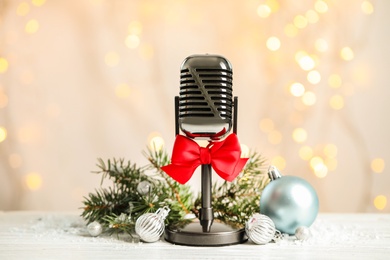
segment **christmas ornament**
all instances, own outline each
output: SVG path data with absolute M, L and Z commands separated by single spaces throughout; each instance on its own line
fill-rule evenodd
M 159 240 L 164 231 L 164 221 L 168 214 L 170 210 L 167 206 L 159 209 L 154 213 L 147 213 L 139 217 L 136 222 L 135 227 L 135 231 L 144 242 L 155 242 Z
M 148 194 L 150 192 L 151 188 L 151 183 L 147 181 L 141 181 L 137 186 L 137 190 L 139 194 L 144 195 Z
M 94 237 L 99 236 L 102 232 L 103 228 L 102 230 L 102 225 L 98 222 L 96 221 L 94 221 L 92 222 L 87 225 L 87 229 L 90 235 Z
M 271 181 L 263 190 L 260 200 L 260 213 L 266 215 L 272 219 L 275 225 L 276 229 L 283 233 L 294 234 L 297 228 L 302 226 L 309 227 L 314 221 L 317 215 L 319 207 L 318 197 L 313 187 L 306 181 L 301 178 L 293 176 L 286 176 L 282 177 L 278 170 L 275 166 L 270 166 L 268 174 L 271 179 Z
M 260 214 L 255 214 L 250 218 L 246 224 L 245 230 L 248 237 L 256 244 L 266 244 L 272 240 L 276 232 L 274 223 L 273 222 L 268 216 Z
M 311 234 L 309 228 L 302 226 L 300 227 L 298 227 L 295 232 L 295 235 L 297 239 L 303 241 L 308 239 L 309 237 L 310 239 Z

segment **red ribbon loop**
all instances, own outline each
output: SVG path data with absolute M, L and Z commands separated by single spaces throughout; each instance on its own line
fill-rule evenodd
M 236 134 L 230 134 L 227 138 L 219 142 L 213 142 L 208 145 L 207 148 L 201 147 L 194 141 L 182 135 L 178 135 L 177 134 L 172 153 L 171 164 L 162 167 L 160 168 L 175 180 L 184 185 L 192 176 L 197 167 L 202 164 L 211 164 L 216 173 L 222 178 L 228 181 L 234 180 L 242 170 L 249 158 L 240 158 L 241 154 L 241 148 Z

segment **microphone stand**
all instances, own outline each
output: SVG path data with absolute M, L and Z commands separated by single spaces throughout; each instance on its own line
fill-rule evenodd
M 211 164 L 205 164 L 201 166 L 201 207 L 199 217 L 200 223 L 202 227 L 203 232 L 210 232 L 211 227 L 214 219 L 212 204 L 212 171 Z M 237 135 L 237 117 L 238 97 L 234 97 L 233 110 L 234 108 L 233 119 L 233 133 Z
M 245 227 L 239 228 L 225 223 L 214 221 L 214 217 L 212 205 L 212 169 L 211 164 L 203 164 L 201 167 L 201 208 L 199 214 L 199 222 L 184 220 L 178 223 L 174 223 L 166 228 L 165 233 L 165 239 L 173 244 L 195 246 L 220 246 L 238 244 L 246 242 L 248 239 L 245 233 Z M 175 96 L 175 134 L 178 135 L 180 130 L 178 121 L 179 117 L 179 97 Z M 233 133 L 237 134 L 237 117 L 238 97 L 234 97 L 234 103 L 233 107 L 234 111 L 233 118 Z
M 201 206 L 199 217 L 200 223 L 202 227 L 203 232 L 210 232 L 211 227 L 214 219 L 213 212 L 212 203 L 211 205 L 212 197 L 212 173 L 211 164 L 205 164 L 201 165 Z

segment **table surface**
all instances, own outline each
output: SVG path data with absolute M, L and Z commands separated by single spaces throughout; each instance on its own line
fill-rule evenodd
M 91 237 L 88 233 L 84 222 L 77 212 L 30 212 L 26 211 L 14 212 L 0 212 L 0 259 L 139 259 L 293 259 L 390 259 L 390 214 L 319 214 L 315 222 L 310 228 L 312 234 L 311 238 L 305 241 L 298 241 L 292 237 L 276 242 L 269 243 L 265 245 L 257 245 L 249 241 L 243 244 L 220 247 L 194 247 L 174 245 L 163 240 L 153 243 L 132 242 L 129 236 L 107 236 Z

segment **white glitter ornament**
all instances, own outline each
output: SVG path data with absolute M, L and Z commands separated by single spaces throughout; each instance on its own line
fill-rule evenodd
M 254 214 L 248 221 L 245 228 L 247 236 L 255 243 L 258 244 L 266 244 L 271 241 L 274 237 L 275 233 L 276 232 L 274 223 L 268 216 L 261 214 Z
M 102 230 L 102 225 L 98 222 L 96 221 L 94 221 L 92 222 L 87 225 L 87 229 L 90 235 L 94 237 L 99 236 L 102 232 L 103 228 Z
M 295 235 L 297 239 L 303 241 L 308 239 L 309 237 L 310 239 L 311 234 L 309 228 L 308 228 L 304 226 L 301 226 L 297 228 L 295 232 Z
M 147 242 L 155 242 L 159 240 L 164 231 L 165 226 L 164 221 L 168 214 L 170 210 L 167 206 L 159 209 L 154 213 L 147 213 L 139 217 L 136 222 L 135 226 L 135 230 L 137 234 L 138 234 L 142 241 Z
M 148 194 L 151 190 L 151 183 L 150 183 L 147 181 L 143 181 L 139 183 L 138 182 L 137 189 L 138 193 L 142 195 L 144 195 Z

